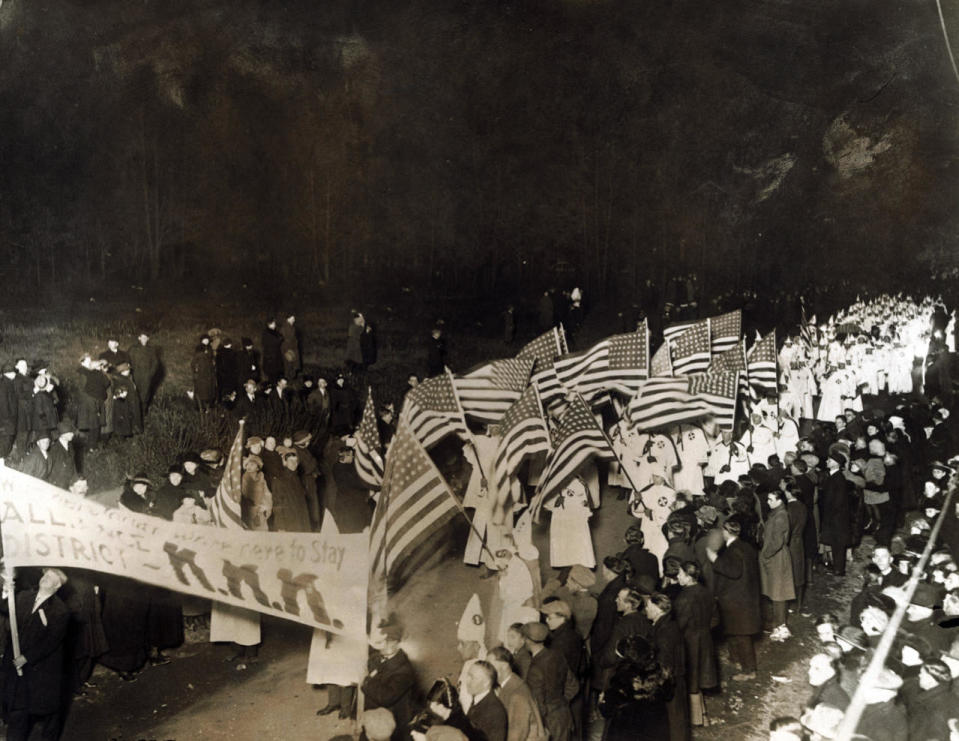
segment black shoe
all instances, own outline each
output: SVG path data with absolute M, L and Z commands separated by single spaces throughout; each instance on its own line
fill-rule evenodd
M 340 710 L 339 705 L 327 704 L 326 706 L 316 711 L 316 715 L 320 716 L 327 715 L 335 711 Z M 343 712 L 341 709 L 341 713 Z

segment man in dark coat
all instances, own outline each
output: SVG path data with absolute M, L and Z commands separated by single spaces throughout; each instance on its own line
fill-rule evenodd
M 319 449 L 324 449 L 330 428 L 331 412 L 331 400 L 327 380 L 321 377 L 317 379 L 315 387 L 306 398 L 306 407 L 313 420 L 313 432 Z
M 633 565 L 634 577 L 645 573 L 657 581 L 660 576 L 660 566 L 659 559 L 644 546 L 644 535 L 639 524 L 633 524 L 626 530 L 625 537 L 627 547 L 622 556 L 628 560 Z
M 249 420 L 254 419 L 261 414 L 266 404 L 265 400 L 259 393 L 257 389 L 257 382 L 252 378 L 247 378 L 244 383 L 243 388 L 237 398 L 233 408 L 233 412 L 238 419 L 245 419 Z
M 128 353 L 120 349 L 118 340 L 114 338 L 108 338 L 107 343 L 108 349 L 100 353 L 99 359 L 107 361 L 111 368 L 117 368 L 121 362 L 130 363 L 131 359 Z
M 183 498 L 192 495 L 182 486 L 183 476 L 183 467 L 178 464 L 174 464 L 169 467 L 167 479 L 157 490 L 153 504 L 153 513 L 167 520 L 172 521 L 174 512 L 181 506 Z
M 674 683 L 674 693 L 672 698 L 667 701 L 667 710 L 670 741 L 690 741 L 690 720 L 689 716 L 690 704 L 686 681 L 686 667 L 685 644 L 680 630 L 672 614 L 672 604 L 670 598 L 662 593 L 655 593 L 646 598 L 646 615 L 652 624 L 652 629 L 650 638 L 657 660 L 667 671 Z
M 282 348 L 283 338 L 277 329 L 277 322 L 271 318 L 267 322 L 262 334 L 262 367 L 264 378 L 271 384 L 283 374 L 284 365 Z
M 594 656 L 594 675 L 593 690 L 600 691 L 605 689 L 614 668 L 621 658 L 617 652 L 617 647 L 623 639 L 637 635 L 648 640 L 652 632 L 652 626 L 643 609 L 643 596 L 637 588 L 623 586 L 619 591 L 616 598 L 617 609 L 620 614 L 605 644 L 599 653 Z M 636 581 L 644 591 L 651 592 L 656 584 L 644 576 Z
M 474 662 L 468 669 L 465 681 L 466 689 L 473 699 L 467 711 L 467 718 L 476 732 L 476 738 L 485 741 L 506 741 L 508 716 L 505 707 L 493 691 L 496 675 L 494 667 L 486 661 L 479 660 Z
M 841 471 L 846 462 L 840 453 L 831 453 L 826 462 L 828 475 L 820 491 L 820 515 L 821 529 L 820 538 L 823 544 L 829 546 L 832 552 L 833 568 L 837 575 L 844 575 L 846 566 L 846 550 L 852 542 L 852 529 L 849 492 L 851 484 Z
M 16 375 L 16 369 L 12 363 L 7 362 L 2 365 L 2 375 L 0 375 L 0 458 L 7 458 L 11 451 L 17 431 L 17 422 L 18 406 L 14 379 Z
M 371 636 L 370 646 L 374 649 L 368 664 L 369 673 L 362 683 L 366 709 L 387 708 L 392 713 L 396 723 L 396 729 L 392 736 L 392 741 L 405 741 L 410 738 L 408 727 L 413 715 L 416 675 L 408 657 L 399 645 L 403 635 L 402 627 L 393 614 L 378 624 Z
M 438 323 L 433 328 L 427 346 L 427 377 L 434 377 L 442 374 L 447 364 L 447 345 L 443 327 Z
M 64 664 L 64 641 L 69 623 L 69 611 L 56 593 L 67 580 L 65 574 L 58 569 L 45 569 L 36 590 L 32 589 L 21 591 L 16 597 L 16 615 L 19 632 L 20 655 L 15 656 L 9 638 L 4 655 L 5 683 L 4 691 L 7 728 L 7 738 L 11 741 L 26 741 L 34 725 L 41 727 L 41 739 L 54 741 L 59 738 L 60 726 L 59 715 Z M 7 601 L 3 600 L 2 611 L 7 612 Z M 22 676 L 17 675 L 16 668 L 22 669 Z
M 18 409 L 17 416 L 17 429 L 15 441 L 15 456 L 22 457 L 25 453 L 32 417 L 33 395 L 34 382 L 29 373 L 29 367 L 27 361 L 22 358 L 17 360 L 15 367 L 16 373 L 13 382 L 16 393 Z
M 216 398 L 216 373 L 213 352 L 210 346 L 208 337 L 204 336 L 195 349 L 191 364 L 193 379 L 193 387 L 195 399 L 201 412 L 208 412 Z
M 216 354 L 216 375 L 218 392 L 221 400 L 229 398 L 233 394 L 239 392 L 240 384 L 244 382 L 239 379 L 240 372 L 239 365 L 239 356 L 233 345 L 232 340 L 228 337 L 223 339 L 221 345 Z
M 238 370 L 237 383 L 241 385 L 251 378 L 257 381 L 261 378 L 260 358 L 258 353 L 254 347 L 252 339 L 244 336 L 241 341 L 242 349 L 238 351 Z
M 63 489 L 69 489 L 79 477 L 76 463 L 75 452 L 72 445 L 76 432 L 74 425 L 68 420 L 62 420 L 57 427 L 58 434 L 56 441 L 52 443 L 49 453 L 50 463 L 50 468 L 47 479 L 48 483 Z
M 540 714 L 543 719 L 551 741 L 570 741 L 573 725 L 572 716 L 569 705 L 564 696 L 564 691 L 568 669 L 565 659 L 558 651 L 546 648 L 545 644 L 549 631 L 545 624 L 531 622 L 524 625 L 524 633 L 532 658 L 526 680 Z
M 161 367 L 159 355 L 155 346 L 149 344 L 150 336 L 145 332 L 141 332 L 138 336 L 138 341 L 136 345 L 132 346 L 128 352 L 133 373 L 133 378 L 140 394 L 141 414 L 145 415 L 153 396 Z
M 49 434 L 43 433 L 27 451 L 19 463 L 18 468 L 21 472 L 36 478 L 47 481 L 49 477 L 53 462 L 50 453 L 51 438 Z
M 752 546 L 740 539 L 742 524 L 739 516 L 735 515 L 726 520 L 723 525 L 724 546 L 718 553 L 707 549 L 707 556 L 712 563 L 716 579 L 716 597 L 720 610 L 724 632 L 728 639 L 731 656 L 741 667 L 741 673 L 733 676 L 734 680 L 740 681 L 753 678 L 756 670 L 756 660 L 753 636 L 762 630 L 762 619 L 760 601 L 760 580 L 758 554 Z
M 291 380 L 296 378 L 302 368 L 299 334 L 295 324 L 296 318 L 292 314 L 287 316 L 281 327 L 284 375 Z

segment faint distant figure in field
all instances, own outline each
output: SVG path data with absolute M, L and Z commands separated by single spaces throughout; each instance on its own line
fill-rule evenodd
M 104 360 L 108 363 L 110 367 L 115 368 L 122 362 L 130 362 L 130 357 L 127 352 L 120 349 L 118 340 L 111 336 L 107 341 L 108 349 L 100 353 L 99 359 Z
M 16 361 L 15 367 L 16 373 L 13 380 L 17 398 L 18 411 L 17 416 L 17 428 L 14 446 L 14 457 L 18 458 L 23 456 L 27 445 L 31 420 L 33 393 L 33 379 L 29 372 L 29 366 L 25 358 L 21 358 Z
M 60 421 L 53 392 L 53 386 L 48 376 L 44 374 L 38 374 L 34 381 L 30 427 L 30 441 L 32 442 L 42 435 L 50 436 Z
M 443 320 L 438 320 L 432 329 L 429 341 L 427 347 L 427 377 L 432 377 L 437 376 L 443 373 L 448 363 L 448 351 L 447 342 Z
M 238 353 L 238 382 L 240 385 L 245 384 L 248 379 L 253 379 L 258 382 L 261 378 L 260 359 L 259 354 L 255 348 L 252 339 L 244 336 L 241 341 L 242 348 Z
M 366 323 L 363 314 L 357 311 L 353 311 L 350 325 L 348 329 L 348 334 L 345 359 L 345 365 L 349 374 L 353 375 L 359 371 L 363 366 L 362 337 L 365 330 Z
M 284 374 L 287 379 L 292 381 L 296 378 L 302 368 L 300 342 L 295 315 L 291 314 L 286 317 L 281 328 Z
M 555 325 L 555 319 L 554 304 L 550 291 L 545 291 L 539 301 L 538 308 L 538 327 L 540 332 L 546 332 Z
M 276 379 L 283 375 L 284 363 L 282 349 L 283 337 L 277 329 L 277 324 L 274 318 L 269 318 L 262 332 L 262 369 L 265 380 L 270 383 L 274 383 Z
M 160 371 L 160 359 L 156 347 L 150 343 L 150 337 L 148 333 L 142 332 L 138 335 L 137 342 L 128 352 L 132 369 L 133 379 L 139 393 L 141 408 L 141 415 L 145 416 L 152 400 Z
M 504 313 L 503 340 L 505 345 L 509 345 L 514 341 L 516 331 L 515 310 L 513 305 L 509 305 Z
M 196 347 L 191 364 L 191 368 L 193 376 L 194 398 L 200 411 L 205 413 L 209 410 L 216 399 L 216 372 L 213 354 L 209 344 L 209 338 L 204 336 Z
M 100 430 L 103 423 L 105 401 L 110 383 L 106 375 L 93 360 L 89 354 L 85 354 L 80 361 L 80 372 L 82 381 L 77 398 L 77 425 L 83 444 L 87 450 L 94 449 L 99 442 Z
M 338 375 L 330 393 L 331 409 L 331 425 L 333 433 L 337 435 L 343 435 L 351 433 L 354 427 L 355 396 L 351 387 L 347 384 L 344 375 Z
M 232 339 L 228 336 L 223 338 L 220 346 L 215 356 L 216 376 L 217 388 L 220 400 L 235 400 L 243 382 L 247 379 L 240 380 L 240 372 L 239 365 L 240 357 L 233 345 Z
M 2 375 L 0 375 L 0 459 L 6 459 L 10 454 L 17 431 L 17 413 L 18 409 L 16 391 L 14 384 L 14 379 L 16 375 L 16 370 L 14 364 L 8 361 L 2 365 Z
M 583 322 L 583 297 L 582 290 L 578 287 L 574 287 L 570 293 L 569 298 L 569 306 L 567 314 L 567 331 L 571 343 L 578 334 Z

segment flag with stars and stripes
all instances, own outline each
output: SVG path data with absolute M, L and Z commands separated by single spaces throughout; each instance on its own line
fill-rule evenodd
M 454 376 L 453 382 L 461 406 L 465 414 L 486 423 L 498 423 L 512 404 L 517 401 L 529 382 L 530 373 L 535 361 L 531 358 L 511 358 L 491 362 L 461 376 Z
M 708 319 L 709 326 L 711 349 L 713 355 L 725 352 L 736 346 L 739 342 L 742 330 L 742 314 L 740 308 L 733 311 Z
M 613 335 L 583 352 L 557 359 L 554 364 L 556 374 L 561 384 L 568 389 L 579 393 L 588 400 L 606 391 L 615 390 L 631 396 L 648 376 L 648 333 L 644 324 L 635 332 Z
M 406 423 L 414 436 L 427 450 L 449 434 L 457 434 L 467 440 L 468 432 L 463 414 L 457 399 L 451 376 L 448 370 L 442 374 L 425 380 L 407 393 L 399 420 Z
M 559 379 L 555 368 L 552 365 L 534 373 L 531 380 L 532 384 L 537 387 L 541 402 L 546 408 L 550 408 L 561 402 L 569 392 Z
M 410 428 L 402 420 L 388 451 L 381 491 L 372 520 L 370 538 L 371 574 L 388 576 L 397 572 L 405 564 L 421 561 L 423 553 L 436 548 L 430 541 L 435 534 L 455 517 L 459 509 L 458 503 L 444 478 Z
M 708 410 L 703 403 L 692 396 L 689 390 L 690 376 L 658 377 L 648 379 L 629 403 L 627 413 L 631 425 L 641 430 L 654 430 L 676 424 L 695 421 L 707 415 Z
M 739 371 L 739 389 L 748 397 L 748 381 L 745 340 L 743 337 L 737 345 L 718 355 L 714 354 L 707 372 L 711 374 L 734 371 Z
M 689 376 L 689 391 L 692 397 L 703 404 L 715 418 L 719 427 L 725 430 L 732 430 L 735 420 L 739 383 L 738 379 L 740 374 L 737 370 L 718 373 L 697 374 Z
M 556 358 L 568 353 L 568 348 L 563 327 L 554 327 L 525 345 L 516 355 L 516 359 L 534 359 L 533 373 L 551 366 Z
M 548 453 L 551 447 L 549 433 L 537 395 L 535 387 L 529 386 L 503 417 L 501 424 L 501 437 L 494 462 L 494 479 L 496 486 L 498 509 L 505 509 L 510 491 L 509 478 L 514 474 L 526 458 L 537 453 Z
M 588 460 L 595 457 L 604 460 L 612 460 L 616 457 L 605 434 L 598 424 L 589 407 L 578 394 L 571 398 L 569 406 L 563 414 L 553 434 L 553 450 L 548 459 L 537 497 L 540 503 L 555 489 L 561 485 L 571 476 Z
M 244 424 L 241 420 L 237 434 L 228 454 L 223 475 L 215 492 L 213 506 L 215 520 L 220 527 L 235 529 L 245 529 L 242 518 L 242 480 L 243 442 Z
M 671 361 L 673 373 L 677 375 L 687 375 L 706 371 L 711 361 L 711 353 L 709 325 L 707 321 L 701 321 L 692 326 L 670 343 Z
M 768 334 L 757 341 L 749 350 L 747 354 L 747 365 L 749 386 L 760 392 L 778 391 L 778 375 L 775 330 Z
M 653 356 L 650 362 L 649 377 L 664 377 L 673 375 L 668 342 L 664 342 Z
M 686 331 L 697 323 L 696 321 L 683 321 L 673 323 L 665 327 L 663 331 L 664 342 L 667 344 L 676 339 Z
M 355 435 L 356 443 L 354 454 L 354 468 L 359 478 L 373 489 L 381 486 L 384 468 L 384 462 L 382 456 L 383 450 L 377 422 L 371 388 L 370 388 L 360 424 Z

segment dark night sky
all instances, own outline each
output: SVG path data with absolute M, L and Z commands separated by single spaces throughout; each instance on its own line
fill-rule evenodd
M 145 280 L 194 272 L 229 283 L 251 274 L 314 282 L 442 282 L 466 293 L 532 287 L 569 265 L 592 290 L 624 291 L 641 278 L 697 269 L 725 284 L 762 284 L 785 274 L 807 281 L 827 267 L 869 279 L 926 267 L 951 247 L 955 226 L 958 86 L 948 65 L 934 6 L 800 0 L 732 0 L 728 2 L 426 2 L 422 0 L 351 2 L 89 2 L 7 0 L 0 9 L 0 235 L 11 264 L 43 284 L 50 273 L 95 287 L 117 273 Z M 898 259 L 905 248 L 918 260 Z

